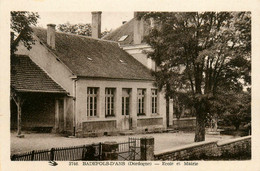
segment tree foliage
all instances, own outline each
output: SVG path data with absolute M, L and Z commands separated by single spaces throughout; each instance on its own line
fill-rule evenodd
M 11 35 L 11 38 L 13 38 L 10 43 L 11 43 L 11 56 L 17 49 L 17 45 L 18 47 L 19 42 L 22 42 L 27 49 L 29 50 L 31 49 L 31 45 L 35 43 L 34 42 L 32 35 L 33 30 L 32 30 L 31 26 L 36 26 L 39 16 L 37 12 L 36 13 L 32 12 L 24 11 L 11 11 L 11 25 L 10 27 L 14 34 L 15 35 Z
M 57 28 L 58 30 L 62 32 L 75 34 L 80 35 L 87 36 L 91 36 L 92 33 L 91 24 L 87 23 L 88 24 L 80 24 L 82 23 L 76 24 L 71 24 L 68 22 L 64 24 L 59 24 Z M 102 37 L 109 33 L 111 31 L 106 30 L 105 31 L 101 33 L 101 37 Z
M 250 86 L 251 82 L 250 72 L 251 70 L 251 17 L 249 12 L 182 12 L 178 13 L 156 12 L 149 12 L 145 13 L 139 13 L 138 17 L 153 18 L 156 26 L 150 31 L 149 35 L 145 37 L 146 42 L 153 48 L 153 52 L 148 52 L 148 56 L 154 60 L 160 69 L 155 74 L 159 88 L 165 88 L 169 97 L 178 95 L 178 92 L 185 92 L 192 102 L 192 106 L 196 109 L 196 116 L 197 124 L 195 134 L 195 141 L 203 141 L 205 138 L 205 125 L 206 117 L 210 110 L 210 102 L 215 100 L 220 91 L 224 90 L 228 92 L 237 92 L 242 90 L 244 85 Z
M 234 126 L 236 126 L 235 127 L 237 131 L 242 122 L 247 123 L 249 123 L 251 120 L 251 96 L 249 92 L 240 92 L 242 93 L 237 93 L 233 94 L 231 93 L 226 97 L 225 101 L 226 106 L 225 107 L 226 109 L 224 114 L 219 117 L 221 117 L 228 123 Z
M 80 35 L 87 36 L 91 36 L 91 24 L 71 24 L 68 22 L 64 24 L 59 24 L 57 28 L 58 30 L 62 32 L 75 34 Z

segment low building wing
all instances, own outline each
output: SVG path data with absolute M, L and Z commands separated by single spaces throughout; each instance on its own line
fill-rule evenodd
M 14 57 L 16 61 L 12 61 L 11 82 L 11 87 L 15 89 L 16 91 L 21 92 L 37 92 L 58 93 L 67 93 L 63 88 L 52 79 L 38 66 L 27 56 L 21 55 L 17 55 Z

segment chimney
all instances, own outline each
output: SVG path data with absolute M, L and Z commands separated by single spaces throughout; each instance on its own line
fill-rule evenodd
M 100 11 L 95 11 L 97 12 L 92 12 L 92 38 L 101 38 L 101 16 L 102 12 Z
M 55 49 L 55 29 L 56 25 L 54 24 L 48 24 L 47 27 L 47 44 L 53 49 Z
M 138 20 L 137 17 L 138 12 L 134 12 L 134 44 L 141 44 L 142 41 L 144 36 L 144 23 L 143 19 Z

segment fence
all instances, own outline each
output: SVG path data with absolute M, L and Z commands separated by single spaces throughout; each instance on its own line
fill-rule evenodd
M 140 139 L 138 138 L 130 138 L 129 137 L 128 142 L 120 143 L 118 143 L 118 160 L 133 160 L 131 161 L 137 160 L 141 160 L 141 152 Z
M 103 146 L 107 147 L 108 144 L 105 143 L 91 144 L 79 146 L 67 147 L 57 148 L 53 148 L 49 150 L 34 150 L 30 152 L 22 154 L 16 154 L 11 156 L 11 160 L 14 161 L 69 161 L 86 160 L 90 161 L 95 160 L 108 160 L 107 155 L 109 153 L 113 153 L 115 157 L 110 159 L 113 160 L 141 160 L 141 139 L 137 138 L 130 138 L 129 137 L 128 142 L 118 143 L 113 143 L 111 147 L 108 148 L 103 150 Z M 113 146 L 113 150 L 112 152 L 110 148 Z M 116 148 L 114 148 L 115 146 L 116 144 Z
M 79 146 L 67 147 L 57 148 L 53 148 L 49 150 L 34 150 L 30 152 L 22 154 L 16 154 L 11 156 L 11 160 L 14 161 L 66 161 L 87 160 L 101 160 L 102 158 L 101 157 L 102 145 L 100 142 L 99 144 L 95 144 Z

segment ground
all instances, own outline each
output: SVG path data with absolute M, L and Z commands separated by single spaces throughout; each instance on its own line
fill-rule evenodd
M 129 137 L 138 137 L 151 136 L 155 138 L 155 151 L 162 150 L 174 147 L 183 146 L 181 145 L 189 144 L 194 142 L 194 133 L 180 132 L 175 133 L 166 133 L 148 134 L 144 134 L 125 136 L 106 136 L 91 138 L 69 138 L 54 134 L 37 133 L 25 133 L 25 138 L 20 138 L 16 137 L 17 133 L 11 133 L 11 154 L 15 154 L 27 152 L 34 150 L 47 149 L 54 147 L 66 147 L 73 146 L 103 142 L 110 141 L 123 142 L 127 142 Z M 234 138 L 234 136 L 222 135 L 206 135 L 206 141 Z

